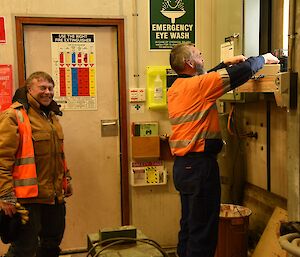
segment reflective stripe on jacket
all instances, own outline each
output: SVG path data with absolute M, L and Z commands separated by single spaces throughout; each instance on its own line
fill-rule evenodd
M 225 69 L 216 72 L 212 72 L 204 75 L 185 78 L 177 78 L 168 92 L 168 106 L 169 116 L 172 127 L 172 134 L 170 138 L 170 145 L 173 155 L 182 156 L 189 152 L 204 152 L 207 144 L 207 140 L 211 140 L 216 141 L 218 146 L 221 144 L 221 133 L 218 120 L 218 113 L 216 103 L 216 99 L 221 96 L 224 92 L 228 91 L 229 85 L 228 81 L 229 79 Z M 215 151 L 218 152 L 220 148 Z
M 30 122 L 25 110 L 22 108 L 20 109 L 15 109 L 18 125 L 18 129 L 20 137 L 20 141 L 12 173 L 14 184 L 14 188 L 15 194 L 17 198 L 25 198 L 36 197 L 38 194 L 38 190 L 36 168 L 34 156 L 34 151 L 32 139 L 32 134 Z
M 58 118 L 52 110 L 46 116 L 38 102 L 29 94 L 27 94 L 28 103 L 30 107 L 26 113 L 29 119 L 31 128 L 37 179 L 38 187 L 38 194 L 36 197 L 18 198 L 18 201 L 22 204 L 32 203 L 49 204 L 54 204 L 56 200 L 61 204 L 64 200 L 64 196 L 63 183 L 65 176 L 70 176 L 69 171 L 66 171 L 64 164 L 65 155 L 63 151 L 64 136 L 63 131 Z M 21 102 L 15 102 L 0 115 L 0 198 L 15 191 L 14 190 L 14 180 L 12 175 L 15 163 L 16 156 L 20 143 L 20 136 L 18 130 L 18 122 L 15 110 L 24 108 Z

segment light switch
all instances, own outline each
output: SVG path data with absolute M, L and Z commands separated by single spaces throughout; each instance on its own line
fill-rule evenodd
M 130 89 L 129 90 L 129 102 L 145 102 L 146 98 L 146 89 L 144 88 L 132 88 Z

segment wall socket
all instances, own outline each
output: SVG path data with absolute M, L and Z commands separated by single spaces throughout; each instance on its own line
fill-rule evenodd
M 130 88 L 129 91 L 129 102 L 145 102 L 146 100 L 146 89 L 144 88 Z

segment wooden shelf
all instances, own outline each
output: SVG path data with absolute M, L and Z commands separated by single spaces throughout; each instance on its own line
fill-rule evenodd
M 260 70 L 254 75 L 254 77 L 241 86 L 235 89 L 236 92 L 278 92 L 280 89 L 280 84 L 277 82 L 278 78 L 277 78 L 280 71 L 280 65 L 278 64 L 267 64 Z
M 266 64 L 264 68 L 257 72 L 254 77 L 239 87 L 235 89 L 235 92 L 242 93 L 256 92 L 265 93 L 274 93 L 275 99 L 278 107 L 286 107 L 291 105 L 291 101 L 295 101 L 294 99 L 290 99 L 290 91 L 292 86 L 291 79 L 291 72 L 280 72 L 280 64 Z
M 132 136 L 132 156 L 134 159 L 145 158 L 159 158 L 160 156 L 160 140 L 159 136 L 139 137 L 141 136 Z

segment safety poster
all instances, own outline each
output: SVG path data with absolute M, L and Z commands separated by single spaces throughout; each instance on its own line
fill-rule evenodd
M 150 8 L 150 50 L 165 50 L 172 49 L 175 44 L 182 43 L 195 43 L 195 19 L 196 13 L 195 0 L 149 0 Z
M 0 112 L 5 110 L 6 109 L 11 105 L 12 101 L 12 89 L 13 85 L 12 80 L 12 65 L 0 64 Z
M 55 84 L 55 100 L 66 110 L 97 110 L 96 81 L 95 34 L 91 33 L 51 33 L 52 65 L 52 73 Z

